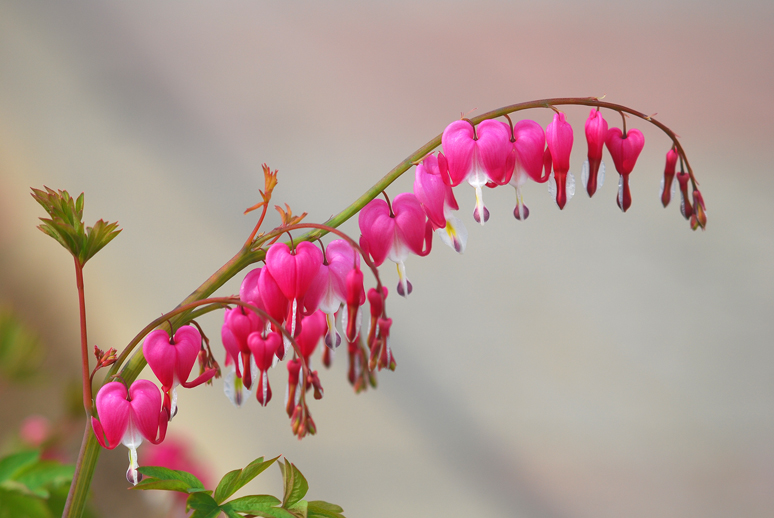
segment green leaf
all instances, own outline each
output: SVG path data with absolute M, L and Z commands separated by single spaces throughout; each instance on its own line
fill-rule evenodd
M 136 485 L 129 489 L 140 490 L 160 490 L 175 491 L 188 494 L 190 487 L 187 483 L 180 480 L 161 480 L 153 478 L 145 478 Z
M 221 503 L 265 470 L 279 458 L 278 457 L 265 461 L 261 457 L 248 464 L 243 470 L 234 470 L 226 474 L 219 483 L 214 493 L 214 497 L 217 502 Z
M 309 501 L 307 509 L 307 518 L 345 518 L 343 514 L 343 510 L 340 506 L 322 501 Z
M 7 456 L 0 460 L 0 482 L 14 478 L 18 474 L 25 468 L 35 463 L 39 458 L 40 452 L 36 450 L 29 451 L 25 451 Z
M 49 486 L 66 484 L 72 479 L 75 469 L 75 465 L 67 465 L 54 461 L 46 460 L 28 466 L 24 469 L 16 476 L 16 480 L 28 488 L 28 490 L 43 498 L 49 498 Z
M 114 238 L 121 231 L 117 229 L 118 223 L 108 223 L 101 219 L 96 222 L 94 226 L 85 228 L 82 220 L 83 214 L 84 197 L 83 193 L 74 201 L 67 191 L 55 191 L 45 186 L 45 191 L 37 189 L 32 189 L 32 196 L 49 214 L 50 218 L 40 218 L 43 223 L 38 228 L 46 234 L 55 239 L 75 257 L 82 266 Z
M 194 511 L 190 518 L 216 518 L 222 511 L 220 507 L 210 495 L 202 492 L 196 492 L 189 496 L 186 502 L 186 506 L 187 510 L 193 509 Z
M 14 518 L 18 517 L 31 518 L 54 518 L 42 499 L 29 495 L 0 488 L 0 518 Z
M 285 464 L 280 463 L 279 465 L 283 475 L 284 488 L 283 507 L 288 508 L 292 506 L 304 497 L 308 490 L 308 484 L 306 480 L 299 470 L 285 458 Z
M 245 497 L 239 498 L 227 503 L 221 505 L 221 509 L 225 512 L 230 511 L 236 513 L 245 513 L 266 518 L 296 518 L 296 515 L 281 507 L 275 507 L 281 501 L 269 495 L 252 495 Z M 266 498 L 266 504 L 259 501 L 253 501 L 250 499 L 261 499 Z M 273 498 L 273 503 L 268 500 Z
M 290 507 L 287 508 L 288 511 L 298 518 L 307 518 L 307 512 L 308 502 L 304 500 L 300 500 Z
M 202 483 L 199 479 L 190 473 L 178 470 L 172 470 L 168 468 L 152 466 L 142 466 L 137 469 L 141 474 L 147 477 L 151 477 L 159 481 L 179 481 L 184 484 L 174 486 L 186 489 L 174 489 L 163 487 L 157 488 L 191 493 L 200 492 L 206 492 Z M 158 489 L 149 487 L 139 487 L 146 481 L 144 480 L 134 488 L 141 489 Z

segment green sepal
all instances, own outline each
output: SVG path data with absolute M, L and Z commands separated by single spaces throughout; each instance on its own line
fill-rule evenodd
M 200 480 L 190 473 L 178 470 L 172 470 L 168 468 L 152 466 L 142 466 L 137 469 L 145 478 L 131 489 L 148 490 L 165 490 L 176 491 L 186 493 L 203 493 L 209 495 L 212 491 L 207 491 Z
M 343 514 L 343 508 L 337 505 L 322 501 L 309 501 L 307 509 L 307 518 L 345 518 Z
M 243 469 L 234 470 L 228 473 L 222 478 L 217 487 L 214 494 L 214 498 L 219 504 L 232 495 L 266 469 L 279 458 L 279 456 L 266 461 L 261 457 L 253 461 Z
M 289 461 L 285 458 L 285 463 L 278 463 L 283 475 L 284 490 L 283 505 L 284 508 L 290 508 L 304 497 L 308 490 L 308 484 L 305 478 L 297 468 Z

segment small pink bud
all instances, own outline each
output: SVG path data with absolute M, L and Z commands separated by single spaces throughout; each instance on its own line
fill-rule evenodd
M 661 199 L 663 207 L 667 207 L 671 199 L 671 192 L 676 170 L 676 165 L 678 158 L 678 152 L 673 148 L 668 151 L 666 157 L 666 161 L 664 175 L 661 186 Z

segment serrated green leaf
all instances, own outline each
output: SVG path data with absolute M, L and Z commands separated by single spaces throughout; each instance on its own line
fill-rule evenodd
M 283 474 L 284 488 L 283 507 L 288 508 L 292 506 L 303 498 L 306 494 L 308 490 L 308 484 L 305 478 L 297 468 L 289 461 L 286 458 L 284 466 L 280 463 L 281 470 Z
M 52 515 L 42 499 L 21 493 L 0 488 L 0 517 L 5 518 L 14 518 L 18 517 L 31 518 L 52 518 Z
M 214 497 L 217 502 L 221 503 L 265 470 L 279 458 L 278 457 L 265 461 L 261 457 L 248 464 L 243 470 L 234 470 L 226 474 L 219 483 L 215 491 Z
M 294 515 L 295 517 L 300 518 L 307 518 L 307 509 L 308 503 L 304 500 L 300 500 L 291 506 L 287 508 L 287 511 Z
M 172 470 L 168 468 L 152 466 L 142 466 L 137 469 L 142 475 L 160 480 L 177 480 L 186 483 L 188 487 L 187 491 L 190 492 L 204 491 L 204 487 L 201 481 L 196 477 L 190 473 L 179 470 Z
M 31 450 L 29 451 L 24 451 L 13 454 L 0 459 L 0 482 L 14 478 L 18 474 L 26 467 L 31 465 L 38 461 L 40 454 L 40 452 L 36 450 Z
M 279 499 L 271 495 L 248 495 L 250 496 L 241 497 L 233 500 L 224 505 L 238 512 L 249 513 L 254 514 L 258 511 L 274 507 L 276 507 L 281 504 Z
M 154 478 L 145 478 L 136 485 L 129 489 L 140 490 L 160 490 L 175 491 L 188 494 L 190 489 L 189 483 L 179 480 L 161 480 Z
M 343 510 L 340 506 L 323 501 L 309 501 L 307 509 L 307 518 L 345 518 L 343 514 Z
M 210 495 L 202 492 L 198 492 L 190 495 L 186 502 L 186 506 L 187 510 L 193 509 L 195 511 L 189 518 L 216 518 L 221 513 L 221 509 Z
M 251 515 L 267 518 L 296 518 L 296 516 L 282 507 L 275 507 L 281 502 L 277 499 L 269 495 L 250 495 L 252 496 L 243 497 L 221 505 L 221 509 L 225 510 L 228 509 L 234 512 L 245 513 Z M 262 504 L 258 502 L 251 503 L 250 499 L 261 498 L 273 499 L 274 503 L 270 505 L 268 499 L 266 504 Z

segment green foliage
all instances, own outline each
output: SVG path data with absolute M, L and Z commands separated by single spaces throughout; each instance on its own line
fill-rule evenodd
M 83 214 L 84 197 L 83 193 L 76 199 L 72 198 L 67 191 L 56 191 L 44 186 L 45 191 L 33 188 L 32 196 L 47 212 L 51 218 L 40 218 L 43 223 L 37 227 L 43 232 L 56 240 L 74 256 L 82 266 L 117 235 L 121 230 L 117 229 L 118 223 L 108 223 L 101 219 L 96 222 L 93 227 L 84 227 Z
M 269 460 L 259 457 L 244 468 L 231 471 L 222 478 L 214 492 L 210 490 L 206 490 L 198 479 L 189 473 L 165 468 L 147 466 L 137 469 L 145 478 L 132 489 L 147 490 L 155 489 L 181 492 L 189 495 L 186 502 L 187 509 L 193 512 L 190 518 L 215 518 L 223 514 L 230 518 L 258 517 L 273 518 L 344 518 L 342 507 L 322 501 L 307 501 L 303 499 L 308 490 L 308 484 L 305 478 L 295 466 L 288 461 L 278 463 L 283 476 L 284 490 L 282 500 L 270 495 L 251 495 L 238 498 L 225 502 L 234 493 L 278 460 L 279 456 Z
M 40 460 L 40 451 L 30 450 L 15 453 L 0 459 L 0 518 L 22 517 L 37 518 L 53 518 L 62 514 L 70 482 L 74 473 L 74 466 L 48 460 Z
M 43 358 L 44 351 L 38 338 L 32 331 L 22 324 L 9 308 L 0 307 L 0 374 L 11 381 L 18 382 L 28 379 L 36 372 Z

